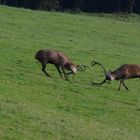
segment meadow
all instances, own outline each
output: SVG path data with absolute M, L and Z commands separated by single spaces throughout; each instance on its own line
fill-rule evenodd
M 101 87 L 90 85 L 89 82 L 92 77 L 91 72 L 78 72 L 73 81 L 71 78 L 67 81 L 61 79 L 54 66 L 48 65 L 48 71 L 52 78 L 46 78 L 44 74 L 41 70 L 41 66 L 34 58 L 35 53 L 39 50 L 45 48 L 49 48 L 65 52 L 76 64 L 89 64 L 93 59 L 103 63 L 107 70 L 112 69 L 112 70 L 125 63 L 135 63 L 140 64 L 140 16 L 135 14 L 128 15 L 118 14 L 102 14 L 70 13 L 48 12 L 36 11 L 0 6 L 0 140 L 140 140 L 140 79 L 135 79 L 126 81 L 126 85 L 129 87 L 130 91 L 126 91 L 123 87 L 121 91 L 117 90 L 119 83 L 118 81 L 114 81 L 110 84 L 105 84 Z

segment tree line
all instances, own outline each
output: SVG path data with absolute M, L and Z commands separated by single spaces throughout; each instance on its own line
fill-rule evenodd
M 28 8 L 36 10 L 37 9 L 44 10 L 48 10 L 65 11 L 69 10 L 74 11 L 93 12 L 105 12 L 109 13 L 118 12 L 133 13 L 131 12 L 139 13 L 140 15 L 140 0 L 0 0 L 0 4 L 3 4 L 11 6 Z

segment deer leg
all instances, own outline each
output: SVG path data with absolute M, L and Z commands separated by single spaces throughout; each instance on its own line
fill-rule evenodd
M 65 74 L 70 75 L 72 74 L 72 79 L 74 79 L 75 74 L 71 71 Z
M 60 67 L 55 65 L 56 68 L 61 77 L 62 78 L 63 78 L 60 68 Z
M 68 79 L 68 78 L 63 66 L 61 66 L 61 68 L 63 72 L 66 79 L 67 81 Z
M 120 82 L 118 90 L 122 89 L 121 88 L 122 80 L 120 80 Z
M 75 75 L 74 73 L 72 79 L 74 79 Z
M 126 89 L 127 90 L 129 90 L 127 86 L 125 84 L 123 79 L 122 83 Z
M 46 68 L 46 64 L 42 64 L 42 70 L 45 74 L 47 77 L 51 77 L 47 72 L 45 69 Z

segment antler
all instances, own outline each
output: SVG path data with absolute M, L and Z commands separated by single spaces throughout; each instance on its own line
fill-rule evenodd
M 86 65 L 81 64 L 83 65 L 78 65 L 77 68 L 78 71 L 84 71 L 88 68 L 90 67 Z
M 101 66 L 103 69 L 106 76 L 107 73 L 105 67 L 100 63 L 95 61 L 92 61 L 91 64 L 92 67 L 97 64 Z
M 107 73 L 105 68 L 101 63 L 94 61 L 92 61 L 91 64 L 92 67 L 96 65 L 96 64 L 100 66 L 101 66 L 101 67 L 104 71 L 105 78 L 102 82 L 98 83 L 92 81 L 91 83 L 95 85 L 101 85 L 105 83 L 107 79 L 106 78 L 106 73 Z
M 81 64 L 83 65 L 77 65 L 77 71 L 84 71 L 84 73 L 86 69 L 90 67 L 86 65 Z M 65 74 L 69 75 L 74 73 L 71 71 Z
M 83 65 L 77 65 L 77 71 L 84 71 L 85 73 L 85 70 L 90 66 L 85 65 L 81 64 Z M 73 74 L 73 78 L 74 80 L 74 75 L 72 71 L 69 72 L 65 74 L 69 75 L 68 76 L 72 74 Z

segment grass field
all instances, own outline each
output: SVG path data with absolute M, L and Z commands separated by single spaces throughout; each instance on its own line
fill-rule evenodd
M 140 16 L 136 15 L 96 14 L 76 14 L 49 12 L 34 11 L 0 6 L 0 140 L 140 140 L 140 79 L 128 80 L 125 84 L 131 89 L 128 93 L 123 87 L 120 93 L 117 89 L 120 82 L 115 81 L 110 84 L 105 84 L 100 87 L 93 86 L 89 84 L 90 78 L 92 78 L 89 72 L 78 72 L 74 80 L 67 81 L 61 80 L 54 66 L 48 65 L 48 71 L 53 78 L 46 78 L 44 74 L 40 71 L 41 65 L 34 60 L 34 55 L 39 49 L 46 48 L 50 48 L 63 51 L 77 64 L 89 64 L 92 60 L 96 60 L 102 63 L 108 69 L 114 69 L 124 63 L 136 63 L 140 64 Z

